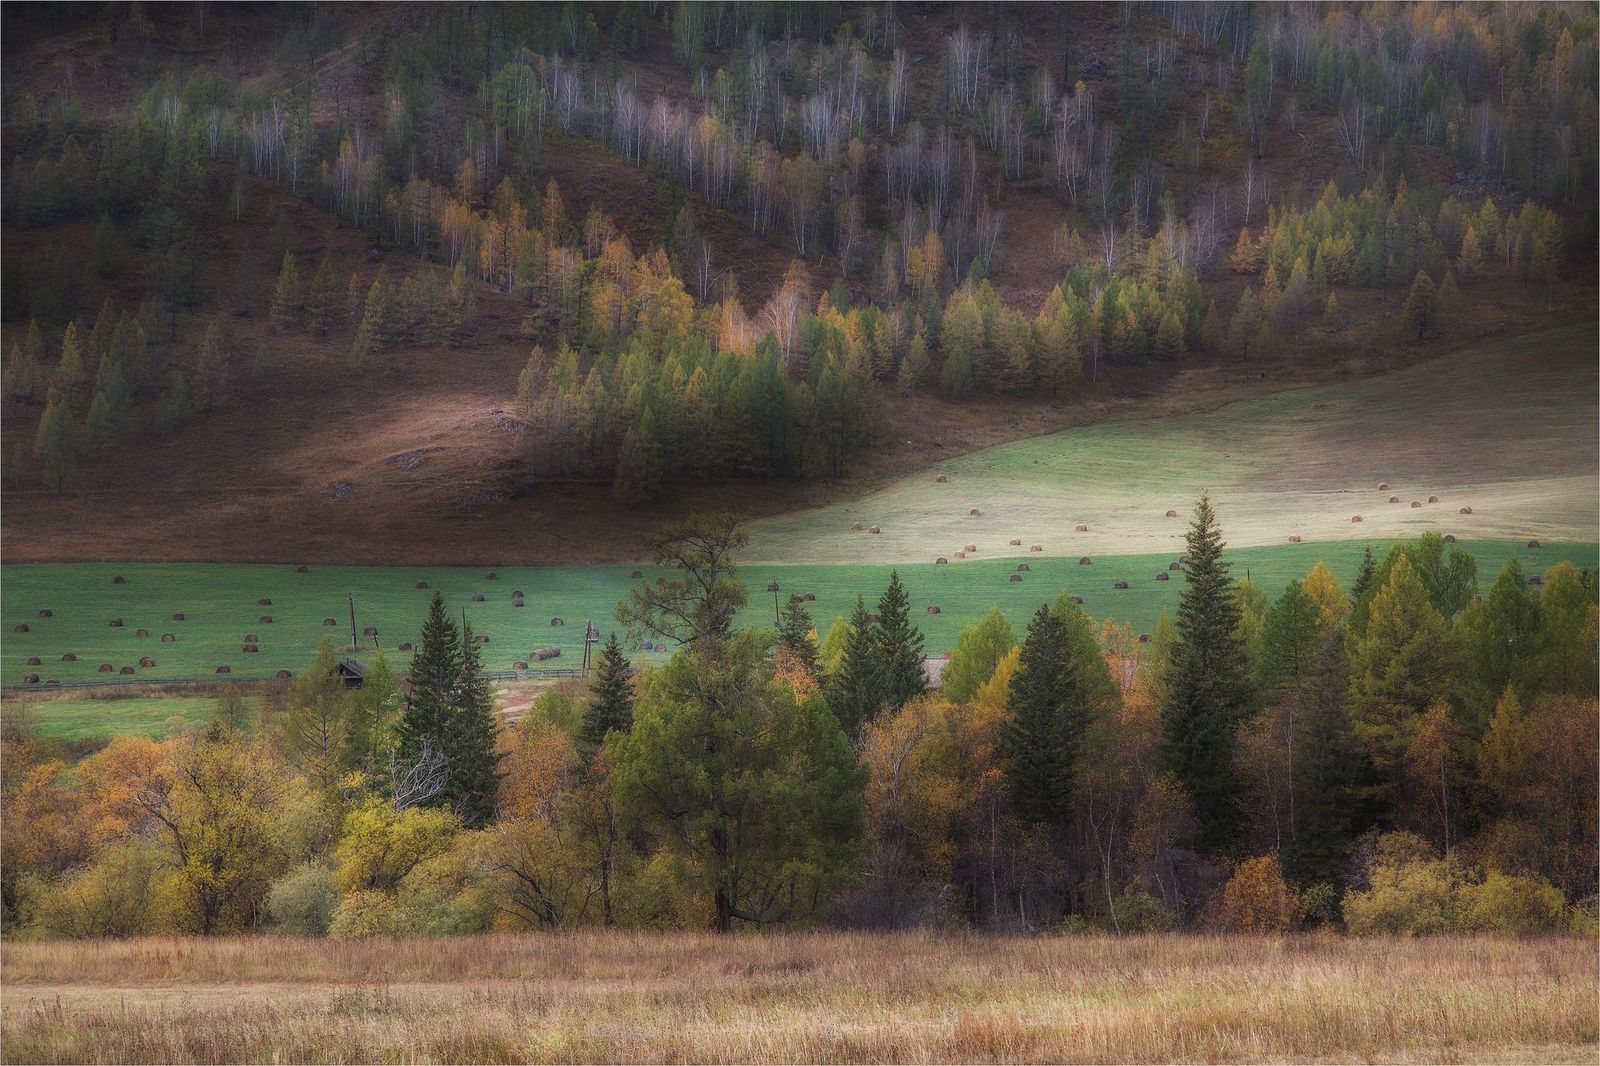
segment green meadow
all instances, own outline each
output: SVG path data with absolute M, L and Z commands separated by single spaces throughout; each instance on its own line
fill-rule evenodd
M 366 649 L 376 642 L 402 667 L 409 656 L 396 647 L 417 639 L 429 597 L 436 590 L 490 642 L 483 648 L 485 668 L 509 671 L 518 660 L 545 667 L 577 667 L 581 660 L 584 621 L 592 620 L 604 633 L 616 627 L 613 609 L 635 582 L 628 566 L 501 568 L 491 581 L 481 569 L 409 567 L 313 567 L 305 574 L 286 566 L 246 564 L 39 564 L 0 567 L 4 583 L 2 676 L 6 685 L 19 685 L 29 673 L 67 683 L 126 681 L 125 665 L 141 680 L 215 679 L 217 666 L 228 665 L 233 679 L 259 678 L 303 668 L 322 639 L 349 644 L 349 596 L 354 595 L 358 631 L 375 626 L 379 635 L 360 638 Z M 1163 610 L 1173 609 L 1183 583 L 1181 572 L 1158 581 L 1178 552 L 1157 554 L 1093 556 L 1089 566 L 1070 558 L 1033 555 L 1020 582 L 1012 582 L 1019 558 L 979 559 L 899 565 L 932 656 L 950 648 L 959 630 L 995 606 L 1020 630 L 1035 607 L 1065 590 L 1079 596 L 1091 616 L 1128 622 L 1147 632 Z M 890 565 L 749 565 L 739 568 L 751 596 L 742 623 L 770 626 L 774 599 L 765 587 L 776 580 L 783 592 L 813 593 L 809 608 L 820 630 L 852 608 L 857 594 L 873 601 L 889 578 Z M 1354 579 L 1366 541 L 1244 547 L 1228 553 L 1235 572 L 1260 584 L 1272 596 L 1321 560 L 1347 585 Z M 1595 543 L 1546 543 L 1539 550 L 1504 541 L 1461 542 L 1476 558 L 1482 586 L 1513 556 L 1532 574 L 1566 558 L 1582 568 L 1596 565 Z M 528 659 L 532 648 L 559 646 L 561 657 L 538 664 Z M 512 606 L 512 591 L 523 591 L 525 607 Z M 1391 541 L 1372 541 L 1375 553 L 1386 551 Z M 259 652 L 241 651 L 251 635 Z M 643 581 L 663 572 L 646 567 Z

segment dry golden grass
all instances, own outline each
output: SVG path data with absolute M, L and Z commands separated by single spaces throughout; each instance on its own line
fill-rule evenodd
M 1595 1061 L 1596 962 L 1593 945 L 1576 939 L 1419 941 L 1179 937 L 1039 938 L 830 933 L 732 937 L 688 934 L 589 933 L 361 943 L 259 939 L 7 944 L 4 949 L 3 1058 L 10 1062 L 692 1061 L 867 1062 L 920 1061 Z

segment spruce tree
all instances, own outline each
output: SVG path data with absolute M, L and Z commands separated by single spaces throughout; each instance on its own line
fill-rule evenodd
M 444 737 L 444 754 L 450 778 L 449 790 L 456 813 L 468 828 L 480 828 L 494 818 L 502 773 L 498 769 L 500 754 L 497 749 L 493 696 L 481 672 L 481 654 L 470 624 L 463 621 L 459 676 L 449 710 Z
M 883 680 L 880 674 L 880 661 L 874 636 L 874 621 L 860 596 L 849 621 L 844 651 L 838 668 L 828 679 L 826 691 L 827 702 L 847 736 L 854 738 L 863 724 L 877 714 L 882 705 Z
M 813 632 L 813 623 L 801 596 L 792 592 L 786 603 L 776 636 L 779 650 L 815 680 L 819 675 L 819 655 Z
M 1162 709 L 1161 768 L 1175 775 L 1190 797 L 1199 826 L 1202 846 L 1214 854 L 1229 845 L 1237 828 L 1239 787 L 1234 762 L 1234 731 L 1253 709 L 1248 656 L 1240 631 L 1240 613 L 1227 563 L 1222 558 L 1223 541 L 1208 496 L 1200 497 L 1187 538 L 1186 588 L 1180 596 L 1176 638 L 1165 682 L 1166 700 Z
M 1357 792 L 1364 779 L 1360 753 L 1353 736 L 1348 696 L 1348 661 L 1343 634 L 1335 629 L 1320 639 L 1308 680 L 1308 691 L 1294 723 L 1291 756 L 1292 835 L 1282 854 L 1285 876 L 1302 887 L 1338 883 L 1345 871 L 1351 840 L 1362 816 Z
M 442 593 L 435 592 L 418 646 L 412 658 L 409 671 L 410 691 L 395 731 L 395 756 L 400 769 L 405 770 L 420 765 L 426 755 L 444 758 L 450 716 L 462 670 L 462 648 L 460 631 L 446 613 Z M 453 799 L 447 788 L 420 800 L 424 806 L 448 807 Z
M 923 666 L 924 639 L 919 629 L 911 622 L 908 596 L 896 570 L 892 570 L 890 581 L 879 602 L 874 632 L 882 699 L 890 711 L 897 710 L 910 700 L 926 692 L 926 677 Z
M 1068 644 L 1065 623 L 1046 605 L 1041 605 L 1029 625 L 1015 672 L 1010 679 L 1006 717 L 999 727 L 998 748 L 1016 814 L 1026 823 L 1062 830 L 1070 823 L 1077 758 L 1089 714 Z
M 631 677 L 631 668 L 616 635 L 613 631 L 602 648 L 594 680 L 590 688 L 590 699 L 584 711 L 580 735 L 581 745 L 586 755 L 591 755 L 600 748 L 609 732 L 627 733 L 631 729 L 634 699 Z

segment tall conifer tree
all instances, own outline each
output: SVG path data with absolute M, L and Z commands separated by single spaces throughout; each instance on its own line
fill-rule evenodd
M 590 700 L 584 711 L 581 732 L 582 745 L 590 755 L 600 748 L 609 732 L 628 733 L 632 723 L 634 697 L 631 678 L 631 668 L 616 635 L 613 631 L 602 648 L 595 678 L 590 689 Z
M 893 569 L 889 583 L 879 602 L 874 637 L 879 664 L 882 699 L 890 710 L 897 710 L 910 700 L 926 691 L 926 678 L 923 667 L 924 638 L 919 629 L 911 622 L 908 596 L 897 571 Z
M 1070 823 L 1077 759 L 1089 713 L 1068 644 L 1066 624 L 1044 604 L 1030 622 L 1010 684 L 1007 702 L 1009 717 L 1000 724 L 999 747 L 1016 814 L 1025 822 L 1062 830 Z

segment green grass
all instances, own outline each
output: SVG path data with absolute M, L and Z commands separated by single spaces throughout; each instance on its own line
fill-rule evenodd
M 466 611 L 476 630 L 490 637 L 484 657 L 486 668 L 505 670 L 535 647 L 557 644 L 563 655 L 546 666 L 577 666 L 581 658 L 583 622 L 591 618 L 604 631 L 614 627 L 613 610 L 632 583 L 628 566 L 504 568 L 492 582 L 479 569 L 410 567 L 314 567 L 303 575 L 286 566 L 243 564 L 129 564 L 24 564 L 3 567 L 3 682 L 16 685 L 29 673 L 69 682 L 118 681 L 122 675 L 96 672 L 101 661 L 119 668 L 149 654 L 157 666 L 136 671 L 141 679 L 214 678 L 218 664 L 229 664 L 234 678 L 271 676 L 277 669 L 301 670 L 322 638 L 349 639 L 347 592 L 355 594 L 358 626 L 377 625 L 383 646 L 404 665 L 397 643 L 417 638 L 432 590 L 442 591 L 452 611 Z M 1036 606 L 1066 589 L 1082 597 L 1090 615 L 1127 620 L 1143 632 L 1176 603 L 1183 578 L 1160 582 L 1154 576 L 1176 557 L 1176 551 L 1157 555 L 1095 556 L 1090 567 L 1060 557 L 1032 556 L 1022 583 L 1009 582 L 1016 559 L 970 559 L 943 566 L 921 563 L 899 566 L 931 655 L 950 648 L 958 632 L 992 606 L 1000 607 L 1020 631 Z M 752 563 L 739 570 L 751 593 L 744 624 L 771 624 L 772 597 L 763 590 L 774 579 L 784 590 L 816 594 L 809 610 L 821 628 L 850 610 L 858 593 L 873 601 L 886 583 L 891 566 L 881 564 L 778 566 Z M 1227 553 L 1239 577 L 1247 573 L 1273 595 L 1321 559 L 1348 587 L 1358 568 L 1364 541 L 1240 548 Z M 1536 552 L 1504 541 L 1461 543 L 1477 558 L 1482 586 L 1514 555 L 1531 571 L 1541 571 L 1562 558 L 1592 568 L 1598 548 L 1590 543 L 1548 543 Z M 240 653 L 245 635 L 259 636 L 259 654 Z M 527 607 L 515 610 L 509 600 L 513 589 L 525 591 Z M 74 664 L 59 661 L 67 650 L 79 656 Z M 1373 539 L 1375 552 L 1386 550 L 1390 541 Z M 1126 591 L 1111 588 L 1119 578 L 1131 584 Z M 551 617 L 564 617 L 565 627 L 551 628 Z M 42 666 L 26 666 L 28 656 L 41 657 Z M 53 610 L 51 618 L 35 617 L 41 607 Z M 114 616 L 123 619 L 123 628 L 107 627 Z M 940 615 L 925 614 L 930 603 L 941 607 Z M 174 633 L 176 642 L 160 643 L 164 632 Z M 322 618 L 334 617 L 339 625 L 324 628 Z M 271 607 L 256 606 L 259 597 L 272 598 Z M 28 624 L 28 633 L 11 632 L 16 624 Z M 471 603 L 473 593 L 484 593 L 486 602 Z M 270 612 L 273 624 L 256 621 Z
M 844 557 L 860 562 L 929 561 L 975 543 L 983 557 L 1020 554 L 1036 542 L 1050 555 L 1129 554 L 1178 550 L 1193 500 L 1209 490 L 1232 544 L 1280 545 L 1295 534 L 1308 541 L 1410 539 L 1430 528 L 1476 541 L 1595 540 L 1597 507 L 1597 369 L 1594 325 L 1590 324 L 1502 340 L 1395 373 L 1334 385 L 1297 389 L 1184 417 L 1100 423 L 983 450 L 933 466 L 862 498 L 759 522 L 753 531 L 749 559 L 826 563 Z M 881 526 L 881 534 L 850 530 L 855 523 Z
M 174 725 L 189 727 L 210 719 L 217 711 L 218 699 L 214 697 L 169 696 L 165 697 L 135 697 L 125 698 L 91 698 L 29 699 L 26 706 L 40 735 L 65 740 L 122 735 L 160 737 L 172 731 Z

